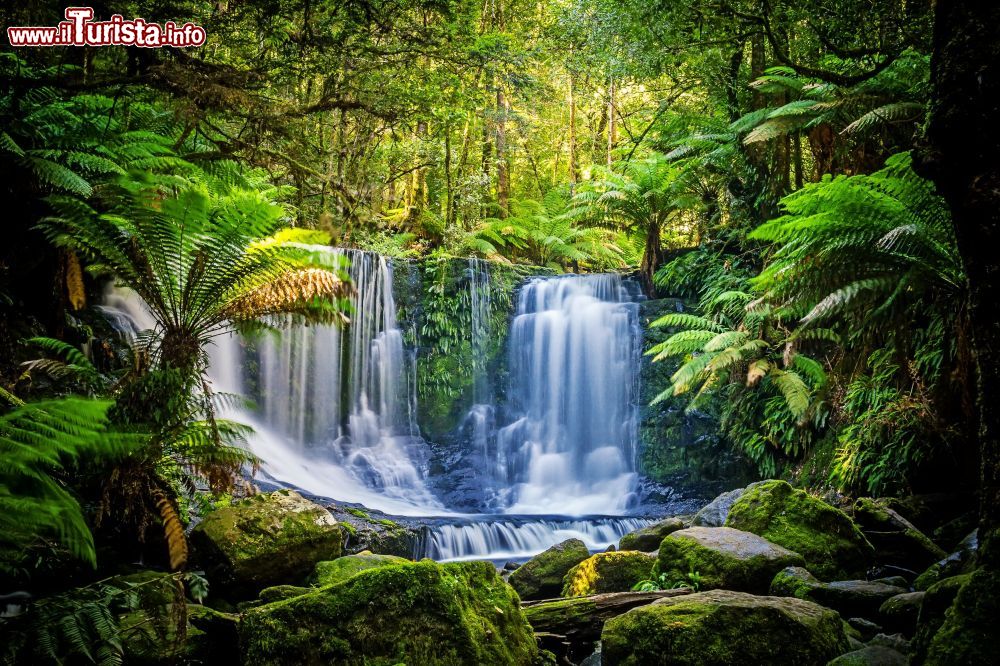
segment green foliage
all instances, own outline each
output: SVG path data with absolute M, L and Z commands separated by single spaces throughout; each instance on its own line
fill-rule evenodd
M 582 265 L 598 270 L 610 267 L 621 267 L 622 250 L 615 243 L 615 234 L 603 229 L 583 227 L 577 224 L 575 211 L 569 208 L 569 198 L 562 190 L 552 189 L 541 202 L 526 200 L 511 202 L 511 215 L 503 218 L 487 218 L 465 241 L 466 247 L 473 252 L 489 257 L 503 257 L 509 259 L 520 259 L 532 264 L 561 270 L 571 265 Z
M 725 396 L 723 423 L 727 437 L 769 477 L 779 472 L 784 463 L 799 459 L 833 426 L 841 441 L 830 479 L 840 487 L 866 487 L 869 492 L 885 492 L 905 484 L 909 473 L 926 459 L 934 445 L 955 435 L 939 424 L 935 406 L 945 367 L 956 362 L 954 340 L 946 333 L 958 324 L 953 305 L 960 297 L 964 279 L 946 207 L 931 185 L 913 173 L 908 153 L 889 158 L 885 168 L 871 175 L 827 177 L 782 199 L 783 215 L 755 229 L 749 239 L 772 243 L 763 271 L 751 279 L 733 255 L 717 256 L 703 250 L 686 254 L 662 268 L 656 280 L 664 288 L 691 295 L 699 284 L 699 314 L 670 313 L 653 324 L 680 330 L 648 350 L 655 360 L 678 356 L 683 362 L 658 400 L 691 393 L 690 409 L 710 395 Z M 852 359 L 849 344 L 874 348 L 867 368 Z M 845 374 L 846 389 L 830 401 L 831 377 L 839 383 Z M 903 365 L 892 359 L 911 358 Z
M 867 373 L 859 375 L 847 385 L 842 408 L 845 424 L 839 435 L 837 452 L 830 473 L 832 482 L 842 488 L 862 488 L 875 497 L 907 485 L 909 477 L 951 433 L 937 431 L 939 421 L 918 373 L 908 382 L 893 359 L 896 350 L 887 348 L 873 352 L 868 361 Z
M 884 169 L 869 176 L 825 178 L 821 183 L 811 184 L 781 201 L 786 214 L 759 227 L 750 237 L 778 245 L 765 270 L 753 282 L 767 301 L 780 304 L 777 315 L 798 320 L 806 329 L 814 324 L 829 324 L 848 314 L 861 321 L 853 324 L 854 333 L 910 321 L 914 308 L 930 299 L 951 298 L 962 289 L 964 277 L 946 204 L 934 191 L 932 184 L 913 173 L 908 153 L 891 157 Z
M 46 540 L 52 540 L 78 558 L 94 566 L 96 562 L 93 540 L 79 503 L 66 485 L 66 474 L 82 461 L 119 459 L 136 449 L 143 438 L 112 431 L 107 417 L 111 402 L 78 398 L 65 398 L 24 404 L 0 416 L 0 569 L 10 574 L 19 567 L 19 561 L 27 555 L 25 550 Z
M 674 579 L 667 573 L 662 573 L 654 578 L 638 582 L 632 588 L 633 591 L 647 592 L 652 591 L 676 589 L 689 589 L 695 592 L 700 590 L 702 578 L 698 571 L 690 571 L 684 579 L 680 580 Z

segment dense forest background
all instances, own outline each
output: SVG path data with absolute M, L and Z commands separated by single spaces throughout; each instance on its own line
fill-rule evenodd
M 784 476 L 811 488 L 877 496 L 995 488 L 996 462 L 980 454 L 995 444 L 986 398 L 996 368 L 982 370 L 984 296 L 994 272 L 980 236 L 966 234 L 954 202 L 964 186 L 945 145 L 977 142 L 944 97 L 949 65 L 997 52 L 980 27 L 947 59 L 949 33 L 929 2 L 873 0 L 709 0 L 685 3 L 639 0 L 364 0 L 246 1 L 96 3 L 95 14 L 194 21 L 208 31 L 203 48 L 4 48 L 0 53 L 0 203 L 7 223 L 0 258 L 0 517 L 2 574 L 52 594 L 67 584 L 50 576 L 71 561 L 74 580 L 89 584 L 99 549 L 154 559 L 181 571 L 187 551 L 182 524 L 195 504 L 238 491 L 253 458 L 238 447 L 244 427 L 215 417 L 216 396 L 204 385 L 204 344 L 229 325 L 253 330 L 262 316 L 285 312 L 311 322 L 343 318 L 344 272 L 302 249 L 305 241 L 357 247 L 400 258 L 468 256 L 570 272 L 622 271 L 637 274 L 648 295 L 682 296 L 692 307 L 656 322 L 668 335 L 648 353 L 679 364 L 657 399 L 717 415 L 726 440 L 766 477 Z M 126 350 L 91 345 L 102 318 L 92 310 L 111 276 L 140 293 L 154 311 L 160 333 Z M 64 5 L 45 1 L 0 8 L 3 25 L 55 25 Z M 72 632 L 41 647 L 51 654 L 81 649 Z M 108 609 L 100 585 L 73 602 Z M 972 11 L 956 10 L 950 21 L 979 25 Z M 102 634 L 104 621 L 80 621 L 81 631 Z M 988 105 L 966 111 L 986 117 L 997 109 Z M 164 218 L 188 231 L 164 231 Z M 982 212 L 986 194 L 967 205 Z

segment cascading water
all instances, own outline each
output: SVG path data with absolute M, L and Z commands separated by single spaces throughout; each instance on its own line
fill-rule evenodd
M 519 514 L 620 514 L 635 505 L 638 373 L 641 333 L 638 322 L 637 293 L 617 274 L 532 278 L 521 290 L 509 336 L 511 421 L 497 433 L 497 467 L 507 492 L 505 512 Z
M 264 462 L 263 471 L 279 483 L 295 485 L 308 492 L 402 514 L 437 512 L 444 510 L 423 484 L 427 449 L 415 423 L 416 393 L 409 371 L 413 360 L 404 348 L 402 332 L 397 324 L 391 264 L 381 255 L 354 250 L 315 248 L 345 258 L 354 290 L 350 326 L 294 326 L 263 339 L 248 355 L 257 362 L 256 390 L 250 392 L 259 403 L 259 416 L 270 436 L 257 436 L 250 444 Z M 212 360 L 212 376 L 219 376 L 218 369 L 242 365 L 229 359 L 241 352 L 236 339 L 222 340 Z
M 482 559 L 485 555 L 494 560 L 515 560 L 528 558 L 550 546 L 570 538 L 581 539 L 591 551 L 602 551 L 617 543 L 624 534 L 651 524 L 654 520 L 642 518 L 591 518 L 587 519 L 541 518 L 526 520 L 498 517 L 490 521 L 460 522 L 442 525 L 432 528 L 422 555 L 438 560 Z
M 248 445 L 262 461 L 261 479 L 341 501 L 358 503 L 396 515 L 454 516 L 433 521 L 421 554 L 437 559 L 524 558 L 566 538 L 578 537 L 596 551 L 651 521 L 626 515 L 636 502 L 637 375 L 641 337 L 637 314 L 638 288 L 616 274 L 533 278 L 521 287 L 508 335 L 508 382 L 499 394 L 487 362 L 493 311 L 490 266 L 474 258 L 467 265 L 471 325 L 468 333 L 473 361 L 472 404 L 463 426 L 464 440 L 484 464 L 478 474 L 489 508 L 505 515 L 451 515 L 425 486 L 429 449 L 416 424 L 416 363 L 398 324 L 391 262 L 376 254 L 351 250 L 316 248 L 347 260 L 354 290 L 349 326 L 292 326 L 250 342 L 233 335 L 219 337 L 209 350 L 211 379 L 216 391 L 248 394 L 259 406 L 255 409 L 233 408 L 225 415 L 255 428 Z M 114 289 L 103 307 L 114 325 L 133 338 L 153 323 L 136 297 Z

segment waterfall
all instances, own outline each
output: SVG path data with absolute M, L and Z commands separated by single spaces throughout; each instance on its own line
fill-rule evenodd
M 353 288 L 349 326 L 294 326 L 264 338 L 249 355 L 258 367 L 256 390 L 250 392 L 259 403 L 259 418 L 279 437 L 254 438 L 253 448 L 264 461 L 263 471 L 279 482 L 294 484 L 309 492 L 348 501 L 361 502 L 378 509 L 408 513 L 442 509 L 424 485 L 424 468 L 428 452 L 415 421 L 416 389 L 411 372 L 414 360 L 403 344 L 403 333 L 398 326 L 391 264 L 385 257 L 372 253 L 345 249 L 315 248 L 346 259 Z M 213 376 L 226 365 L 213 359 Z M 351 481 L 345 489 L 344 476 Z
M 353 286 L 349 326 L 290 326 L 249 342 L 234 334 L 218 336 L 209 347 L 209 375 L 214 391 L 250 395 L 258 404 L 256 411 L 237 406 L 226 407 L 223 416 L 254 427 L 247 446 L 261 459 L 260 477 L 279 485 L 296 487 L 308 493 L 364 505 L 398 515 L 448 514 L 423 484 L 427 444 L 421 439 L 414 418 L 416 403 L 411 357 L 404 347 L 393 298 L 391 265 L 384 257 L 362 251 L 317 247 L 312 249 L 346 259 Z M 155 324 L 140 298 L 126 289 L 110 288 L 101 308 L 114 328 L 130 341 Z
M 496 462 L 503 486 L 507 487 L 506 512 L 516 514 L 608 515 L 622 513 L 635 505 L 638 375 L 641 341 L 636 290 L 617 274 L 533 278 L 522 287 L 509 336 L 510 422 L 498 431 Z
M 489 558 L 495 560 L 511 560 L 526 559 L 555 544 L 570 538 L 579 538 L 592 551 L 602 551 L 617 543 L 624 534 L 652 524 L 654 520 L 641 518 L 598 518 L 573 520 L 556 518 L 529 520 L 502 518 L 489 522 L 459 522 L 431 527 L 422 555 L 437 560 L 457 560 Z
M 627 532 L 649 524 L 649 519 L 622 515 L 635 509 L 638 373 L 641 336 L 638 320 L 639 291 L 635 284 L 614 274 L 531 278 L 521 286 L 507 336 L 507 373 L 500 387 L 490 357 L 495 312 L 489 263 L 471 258 L 466 265 L 470 325 L 467 333 L 472 353 L 471 407 L 461 427 L 463 449 L 474 453 L 471 481 L 480 486 L 487 506 L 503 515 L 459 515 L 445 509 L 425 484 L 431 449 L 421 436 L 417 416 L 415 349 L 407 347 L 397 318 L 392 265 L 386 258 L 369 252 L 316 247 L 344 263 L 354 286 L 347 326 L 279 324 L 278 331 L 246 340 L 234 334 L 217 337 L 208 350 L 210 380 L 215 391 L 248 395 L 257 407 L 227 406 L 224 416 L 254 427 L 247 446 L 262 460 L 258 479 L 401 516 L 433 516 L 422 554 L 438 559 L 522 559 L 567 538 L 580 538 L 593 550 L 604 550 Z M 103 308 L 113 325 L 132 341 L 155 324 L 137 297 L 117 288 L 107 294 Z

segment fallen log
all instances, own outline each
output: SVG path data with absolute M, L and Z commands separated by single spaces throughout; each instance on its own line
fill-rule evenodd
M 572 643 L 577 644 L 599 640 L 605 621 L 637 607 L 649 604 L 661 598 L 680 596 L 692 593 L 690 589 L 675 589 L 645 592 L 619 592 L 577 597 L 522 602 L 522 606 L 527 619 L 536 633 L 563 635 Z

